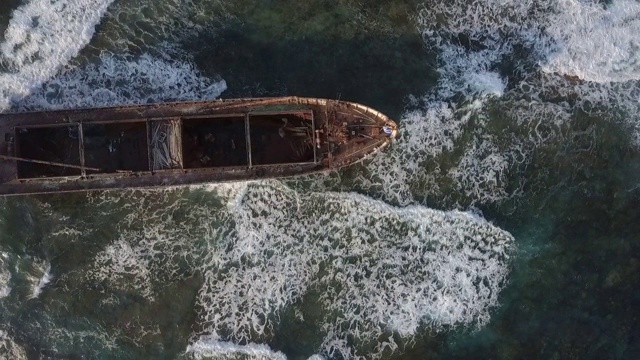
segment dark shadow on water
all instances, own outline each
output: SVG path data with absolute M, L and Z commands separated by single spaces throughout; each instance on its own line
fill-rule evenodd
M 186 47 L 194 50 L 197 65 L 208 75 L 221 76 L 227 83 L 228 89 L 222 96 L 226 98 L 243 97 L 292 95 L 333 98 L 359 102 L 373 107 L 396 119 L 400 117 L 408 95 L 422 95 L 437 82 L 437 74 L 431 64 L 435 64 L 435 54 L 428 52 L 417 33 L 394 35 L 358 34 L 352 38 L 339 38 L 332 40 L 321 37 L 311 37 L 291 39 L 282 38 L 269 41 L 250 35 L 262 32 L 259 27 L 249 24 L 233 24 L 213 35 L 206 35 L 193 39 Z

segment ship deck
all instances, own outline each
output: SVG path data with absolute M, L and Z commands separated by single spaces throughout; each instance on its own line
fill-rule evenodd
M 257 178 L 287 176 L 343 166 L 387 143 L 389 138 L 380 133 L 383 115 L 356 104 L 294 97 L 290 98 L 243 100 L 228 100 L 208 102 L 177 103 L 29 113 L 0 114 L 0 182 L 0 194 L 19 192 L 39 192 L 43 189 L 64 190 L 182 184 L 211 181 L 248 180 Z
M 3 162 L 15 163 L 15 166 L 1 166 L 0 182 L 41 178 L 84 176 L 131 172 L 140 173 L 176 169 L 182 170 L 264 166 L 300 163 L 315 163 L 319 161 L 316 147 L 313 111 L 303 110 L 294 112 L 240 113 L 144 119 L 125 119 L 103 120 L 83 119 L 75 123 L 35 124 L 24 123 L 14 124 L 3 123 L 0 130 L 4 132 L 5 141 L 0 144 L 0 156 L 4 156 Z

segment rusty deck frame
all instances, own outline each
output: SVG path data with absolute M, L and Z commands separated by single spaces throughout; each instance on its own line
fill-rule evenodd
M 7 195 L 131 188 L 145 188 L 215 182 L 223 182 L 285 177 L 337 169 L 356 162 L 382 149 L 390 143 L 397 133 L 397 125 L 382 113 L 360 104 L 336 100 L 293 97 L 281 97 L 166 103 L 69 110 L 0 114 L 0 131 L 6 136 L 0 143 L 0 196 Z M 179 168 L 153 169 L 151 156 L 151 124 L 155 121 L 180 121 L 180 135 L 184 120 L 201 118 L 205 119 L 228 118 L 235 115 L 244 118 L 247 166 L 186 168 L 181 160 Z M 78 128 L 79 154 L 79 164 L 68 164 L 81 169 L 80 176 L 70 176 L 18 178 L 16 154 L 20 154 L 17 148 L 17 128 L 36 128 L 74 125 Z M 86 167 L 84 126 L 96 124 L 120 124 L 132 122 L 145 123 L 146 129 L 149 168 L 144 171 L 117 170 L 113 172 L 96 173 L 96 168 Z M 254 164 L 252 160 L 251 127 L 251 115 L 274 115 L 297 114 L 311 122 L 311 141 L 314 157 L 308 161 L 291 163 Z M 330 134 L 336 131 L 344 133 L 349 126 L 359 128 L 360 133 L 352 136 L 347 133 L 346 139 L 337 139 Z M 391 136 L 378 131 L 383 125 L 394 129 Z

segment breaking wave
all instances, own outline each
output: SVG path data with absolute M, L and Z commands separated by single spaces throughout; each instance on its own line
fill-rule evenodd
M 237 238 L 231 251 L 224 254 L 228 264 L 221 275 L 222 280 L 203 287 L 201 304 L 209 303 L 207 317 L 214 333 L 227 327 L 233 329 L 233 337 L 240 340 L 255 332 L 263 332 L 271 326 L 265 315 L 296 302 L 311 288 L 321 289 L 319 301 L 325 313 L 322 328 L 326 335 L 322 346 L 325 353 L 331 356 L 338 352 L 348 357 L 354 353 L 350 345 L 357 348 L 391 330 L 405 337 L 413 336 L 420 324 L 437 329 L 445 325 L 476 323 L 480 325 L 488 321 L 488 310 L 497 304 L 497 295 L 505 282 L 507 254 L 512 240 L 510 235 L 463 213 L 444 213 L 420 207 L 398 209 L 356 194 L 300 194 L 279 184 L 251 185 L 245 192 L 241 206 L 232 206 Z M 381 353 L 388 344 L 383 343 L 371 353 Z M 235 314 L 230 318 L 210 318 L 218 314 Z M 264 288 L 259 284 L 271 284 L 271 290 Z M 244 299 L 241 303 L 222 299 Z M 350 336 L 356 339 L 354 345 L 348 342 Z
M 448 209 L 499 203 L 519 197 L 525 185 L 521 175 L 536 151 L 570 138 L 573 126 L 580 113 L 603 117 L 631 129 L 636 142 L 640 147 L 640 71 L 638 59 L 640 52 L 636 39 L 640 20 L 640 6 L 636 1 L 620 0 L 605 3 L 598 1 L 455 1 L 426 3 L 418 16 L 419 28 L 428 47 L 439 53 L 438 70 L 440 77 L 433 91 L 414 98 L 400 120 L 401 139 L 385 154 L 374 159 L 358 180 L 358 186 L 377 193 L 380 198 L 399 204 L 425 203 L 431 198 Z
M 0 299 L 6 297 L 10 294 L 11 290 L 10 284 L 11 278 L 11 274 L 8 268 L 8 265 L 6 261 L 7 256 L 4 252 L 0 252 Z
M 240 359 L 263 360 L 287 360 L 286 356 L 282 353 L 271 350 L 268 346 L 260 344 L 254 344 L 250 343 L 246 345 L 238 345 L 233 343 L 207 339 L 203 338 L 193 344 L 189 345 L 186 351 L 192 359 L 222 359 L 227 360 Z
M 35 278 L 33 282 L 30 298 L 37 298 L 41 293 L 44 287 L 52 280 L 51 269 L 51 264 L 48 262 L 35 260 L 33 264 L 40 273 L 43 273 L 39 279 Z
M 398 349 L 397 340 L 413 338 L 421 327 L 437 330 L 458 325 L 481 326 L 487 322 L 506 280 L 513 239 L 507 232 L 465 212 L 431 210 L 422 206 L 397 207 L 354 193 L 297 191 L 277 181 L 164 190 L 88 194 L 87 204 L 119 208 L 110 215 L 118 226 L 112 239 L 95 254 L 89 269 L 78 279 L 86 287 L 98 286 L 107 296 L 116 291 L 140 295 L 153 302 L 168 283 L 200 272 L 204 280 L 197 296 L 198 328 L 188 349 L 195 356 L 256 356 L 260 358 L 280 358 L 284 355 L 258 343 L 268 342 L 286 310 L 292 309 L 303 323 L 308 311 L 306 301 L 320 305 L 320 352 L 330 357 L 341 355 L 346 358 L 366 353 L 373 357 Z M 556 137 L 557 130 L 570 119 L 562 104 L 525 105 L 519 101 L 528 95 L 523 84 L 535 77 L 511 78 L 496 68 L 517 45 L 508 38 L 515 33 L 518 44 L 537 49 L 541 46 L 529 34 L 543 34 L 534 21 L 526 19 L 532 7 L 502 6 L 503 2 L 474 3 L 470 8 L 462 1 L 452 7 L 463 12 L 449 15 L 443 29 L 433 29 L 422 24 L 425 38 L 439 38 L 429 44 L 441 52 L 441 80 L 433 93 L 415 98 L 401 120 L 402 136 L 389 153 L 374 159 L 359 182 L 370 189 L 383 184 L 382 198 L 404 205 L 418 202 L 427 195 L 454 192 L 465 196 L 458 204 L 498 202 L 513 195 L 507 186 L 512 166 L 525 162 L 532 149 Z M 110 2 L 94 3 L 91 14 L 82 24 L 60 28 L 57 48 L 50 50 L 38 42 L 23 48 L 18 45 L 17 24 L 7 30 L 7 43 L 1 49 L 12 72 L 4 75 L 3 99 L 25 110 L 216 98 L 226 89 L 226 83 L 204 77 L 191 63 L 148 55 L 128 56 L 101 54 L 94 63 L 60 68 L 87 42 Z M 513 105 L 507 113 L 529 130 L 524 137 L 512 139 L 492 129 L 489 110 L 503 107 L 506 102 Z M 107 348 L 115 347 L 114 335 L 94 330 L 60 337 L 69 341 L 96 336 Z M 486 50 L 471 50 L 449 38 L 462 32 L 483 44 Z M 420 13 L 424 24 L 432 23 L 429 17 L 450 12 L 444 5 Z M 462 155 L 448 164 L 441 156 L 462 148 Z M 66 224 L 59 231 L 79 235 L 85 230 Z M 163 41 L 167 27 L 159 27 L 151 41 Z M 503 30 L 491 30 L 488 21 L 503 21 Z M 28 47 L 45 49 L 40 60 Z M 452 97 L 463 96 L 462 106 L 453 105 Z M 129 13 L 116 11 L 108 15 L 116 19 Z M 114 40 L 127 38 L 120 33 L 126 30 L 116 29 Z M 524 73 L 539 65 L 523 64 Z M 39 14 L 28 5 L 20 11 Z M 145 26 L 138 24 L 134 30 L 145 34 Z M 443 180 L 450 180 L 452 188 L 444 188 Z M 69 287 L 71 276 L 61 278 Z M 33 291 L 41 289 L 42 276 Z M 65 48 L 66 37 L 75 39 Z M 73 10 L 78 1 L 64 7 Z
M 15 105 L 22 110 L 54 109 L 131 104 L 152 103 L 167 101 L 209 100 L 217 98 L 227 88 L 224 80 L 215 81 L 201 75 L 191 63 L 158 59 L 146 54 L 136 58 L 129 56 L 117 56 L 104 54 L 100 57 L 98 63 L 67 69 L 57 76 L 44 83 L 42 87 Z
M 607 3 L 564 0 L 557 2 L 556 14 L 549 16 L 547 24 L 543 24 L 547 33 L 557 44 L 555 52 L 549 54 L 542 64 L 543 71 L 550 73 L 557 73 L 576 76 L 583 80 L 602 83 L 640 80 L 640 43 L 636 36 L 640 31 L 640 3 L 632 0 L 615 0 Z
M 0 329 L 0 355 L 3 359 L 7 359 L 18 360 L 27 359 L 27 355 L 25 350 L 20 346 L 16 344 L 6 331 Z
M 5 40 L 0 46 L 0 63 L 5 71 L 0 76 L 0 109 L 7 109 L 11 103 L 28 95 L 45 81 L 54 76 L 61 67 L 69 62 L 92 38 L 96 26 L 113 0 L 68 0 L 64 1 L 32 0 L 14 10 L 8 27 L 4 35 Z
M 381 336 L 395 333 L 404 339 L 411 339 L 421 326 L 437 330 L 446 326 L 465 325 L 481 326 L 488 321 L 490 309 L 497 305 L 499 292 L 506 283 L 509 256 L 514 242 L 509 234 L 472 215 L 460 212 L 443 212 L 420 207 L 399 208 L 356 194 L 298 192 L 277 181 L 205 186 L 158 192 L 124 214 L 118 228 L 119 238 L 98 253 L 84 282 L 108 284 L 111 288 L 136 291 L 151 299 L 157 297 L 166 283 L 194 271 L 205 275 L 197 300 L 200 324 L 190 349 L 200 348 L 203 335 L 217 350 L 221 340 L 236 344 L 261 343 L 272 337 L 284 311 L 294 310 L 304 322 L 307 301 L 314 301 L 321 309 L 320 329 L 323 337 L 319 351 L 327 356 L 354 356 L 363 352 L 373 356 L 397 347 L 393 339 L 377 342 Z M 112 202 L 113 197 L 94 200 Z M 195 204 L 193 199 L 202 197 L 201 202 Z M 221 204 L 213 208 L 205 203 Z
M 94 35 L 94 29 L 106 13 L 106 29 L 100 34 L 112 34 L 109 30 L 112 18 L 127 14 L 140 16 L 141 12 L 116 6 L 108 12 L 113 0 L 82 0 L 49 2 L 41 0 L 32 0 L 14 11 L 0 48 L 0 63 L 4 72 L 0 74 L 0 109 L 7 109 L 12 106 L 20 110 L 54 109 L 71 107 L 116 105 L 134 102 L 141 103 L 178 100 L 202 100 L 216 98 L 227 88 L 223 80 L 211 80 L 201 75 L 188 59 L 174 60 L 152 56 L 144 52 L 139 55 L 114 55 L 107 51 L 85 64 L 69 65 L 70 61 L 87 45 Z M 168 23 L 163 27 L 156 23 L 150 28 L 162 30 L 169 35 L 169 28 L 177 32 L 170 19 L 175 19 L 175 9 L 186 9 L 175 4 L 164 10 L 173 16 L 167 18 Z M 182 28 L 195 31 L 186 19 L 181 19 Z M 126 35 L 110 42 L 115 45 L 126 40 Z M 146 29 L 139 20 L 131 23 Z M 199 13 L 194 6 L 192 17 Z

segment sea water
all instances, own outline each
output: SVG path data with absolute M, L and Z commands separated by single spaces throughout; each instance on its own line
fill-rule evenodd
M 370 105 L 399 121 L 400 137 L 390 148 L 365 163 L 336 172 L 290 179 L 150 190 L 133 190 L 6 198 L 0 204 L 0 358 L 342 359 L 353 358 L 543 358 L 594 357 L 635 358 L 640 354 L 638 243 L 640 52 L 640 5 L 635 1 L 497 1 L 314 1 L 232 2 L 223 1 L 18 0 L 0 4 L 0 106 L 3 112 L 254 96 L 302 95 L 344 99 Z

